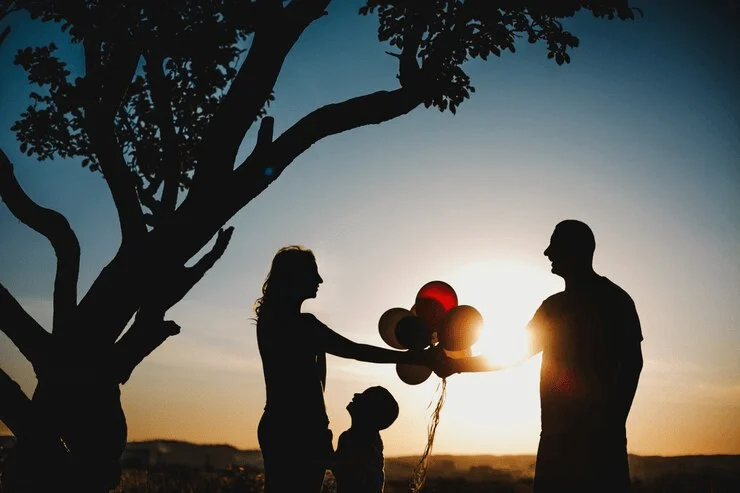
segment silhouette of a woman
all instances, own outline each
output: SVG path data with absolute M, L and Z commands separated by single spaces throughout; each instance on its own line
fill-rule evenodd
M 262 361 L 266 392 L 266 403 L 258 428 L 258 438 L 264 461 L 265 479 L 265 493 L 281 493 L 289 491 L 321 492 L 324 475 L 332 452 L 332 436 L 325 407 L 324 394 L 326 375 L 326 353 L 345 358 L 377 363 L 404 363 L 433 365 L 435 357 L 432 351 L 398 351 L 354 342 L 340 335 L 322 323 L 313 314 L 300 312 L 304 300 L 315 297 L 322 280 L 312 251 L 299 246 L 287 246 L 279 250 L 273 259 L 270 271 L 262 286 L 262 296 L 255 303 L 258 347 Z

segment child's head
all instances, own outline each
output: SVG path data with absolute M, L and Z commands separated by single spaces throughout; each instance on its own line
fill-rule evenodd
M 379 430 L 387 429 L 397 419 L 399 412 L 399 407 L 397 402 L 390 392 L 385 388 L 381 386 L 375 386 L 367 389 L 361 393 L 355 394 L 351 402 L 346 406 L 352 418 L 352 425 Z

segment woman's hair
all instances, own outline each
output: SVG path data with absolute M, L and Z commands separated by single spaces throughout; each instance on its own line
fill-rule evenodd
M 289 245 L 279 249 L 272 261 L 271 267 L 262 287 L 262 296 L 255 301 L 254 309 L 257 319 L 264 311 L 269 311 L 276 301 L 284 297 L 294 288 L 296 278 L 302 278 L 303 274 L 313 269 L 316 262 L 314 254 L 310 249 L 297 245 Z

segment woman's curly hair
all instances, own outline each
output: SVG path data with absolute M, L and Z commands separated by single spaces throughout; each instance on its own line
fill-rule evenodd
M 316 263 L 315 256 L 311 250 L 299 245 L 289 245 L 279 249 L 272 261 L 271 267 L 262 287 L 262 296 L 254 302 L 254 311 L 257 319 L 264 313 L 269 311 L 276 301 L 282 298 L 294 288 L 296 278 L 301 276 L 301 273 L 314 268 Z

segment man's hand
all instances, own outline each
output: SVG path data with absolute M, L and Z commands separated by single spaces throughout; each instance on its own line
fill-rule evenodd
M 447 357 L 444 361 L 440 361 L 437 365 L 431 368 L 437 376 L 441 378 L 446 378 L 451 375 L 460 372 L 457 367 L 456 360 Z
M 434 346 L 424 351 L 424 360 L 423 364 L 433 370 L 438 377 L 445 378 L 455 373 L 459 372 L 455 360 L 447 356 L 441 346 Z

